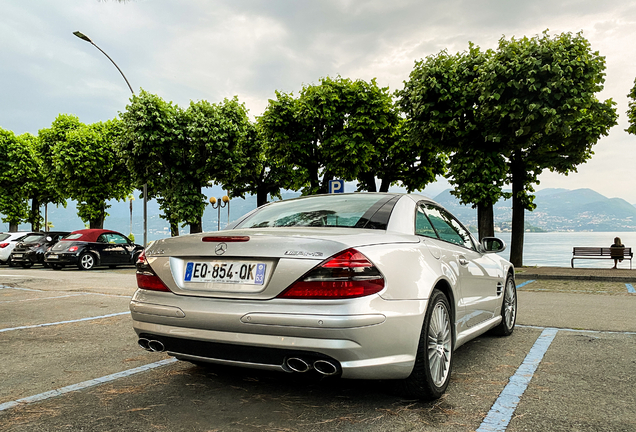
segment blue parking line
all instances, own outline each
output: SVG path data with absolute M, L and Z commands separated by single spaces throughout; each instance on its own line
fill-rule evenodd
M 44 327 L 63 324 L 94 320 L 129 314 L 131 312 L 121 312 L 119 313 L 109 314 L 100 316 L 83 318 L 74 320 L 61 321 L 61 322 L 48 323 L 33 325 L 16 327 L 10 328 L 6 328 L 0 329 L 0 332 L 5 332 L 9 331 L 27 329 L 31 328 Z
M 535 282 L 535 280 L 528 280 L 516 286 L 518 288 L 520 288 L 524 286 L 533 282 Z
M 41 401 L 67 393 L 84 389 L 89 387 L 98 385 L 118 379 L 166 365 L 178 361 L 174 358 L 168 359 L 120 372 L 72 385 L 27 397 L 12 401 L 7 402 L 0 404 L 0 412 L 23 404 Z
M 508 383 L 477 430 L 477 432 L 503 432 L 505 431 L 520 400 L 534 374 L 544 355 L 554 339 L 559 329 L 551 328 L 547 328 L 542 332 L 529 352 L 521 365 L 510 379 Z
M 632 285 L 633 284 L 625 284 L 627 289 L 629 293 L 636 293 L 636 291 Z

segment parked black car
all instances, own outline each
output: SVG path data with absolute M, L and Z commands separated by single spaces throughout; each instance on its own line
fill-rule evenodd
M 82 270 L 89 270 L 97 266 L 108 266 L 113 268 L 119 265 L 133 265 L 143 250 L 143 246 L 134 243 L 122 234 L 114 231 L 101 229 L 84 229 L 73 232 L 52 247 L 45 255 L 45 261 L 52 269 L 60 269 L 67 265 L 75 265 Z
M 49 231 L 51 232 L 32 233 L 23 238 L 14 248 L 11 253 L 10 258 L 11 262 L 16 265 L 20 265 L 26 269 L 38 263 L 48 266 L 44 261 L 44 255 L 46 251 L 63 237 L 69 234 L 69 232 L 59 231 Z

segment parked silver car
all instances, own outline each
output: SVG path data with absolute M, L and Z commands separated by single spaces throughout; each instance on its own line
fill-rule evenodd
M 478 243 L 466 228 L 445 209 L 422 195 L 359 193 L 311 196 L 264 205 L 233 224 L 228 230 L 159 240 L 150 244 L 137 263 L 138 288 L 130 303 L 134 327 L 141 347 L 153 351 L 166 351 L 180 360 L 217 363 L 298 373 L 310 372 L 349 378 L 395 380 L 402 393 L 417 397 L 439 398 L 449 383 L 454 349 L 490 329 L 500 335 L 511 335 L 515 325 L 517 300 L 513 265 L 495 253 L 505 249 L 503 241 L 489 237 Z

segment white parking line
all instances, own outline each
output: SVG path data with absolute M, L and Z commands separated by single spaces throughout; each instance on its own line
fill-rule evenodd
M 168 359 L 131 369 L 94 379 L 39 394 L 0 404 L 0 412 L 20 405 L 41 401 L 67 393 L 80 390 L 112 381 L 169 364 L 178 361 L 174 358 Z
M 34 325 L 0 329 L 0 332 L 5 332 L 9 331 L 27 329 L 32 328 L 52 326 L 57 325 L 71 323 L 86 321 L 101 319 L 106 318 L 123 315 L 130 314 L 130 312 L 122 312 L 100 316 L 83 318 L 74 320 L 62 321 L 53 323 L 49 323 Z
M 10 286 L 0 285 L 0 289 L 13 289 L 17 290 L 30 291 L 41 292 L 44 290 L 32 289 L 22 288 L 14 287 Z
M 521 398 L 533 376 L 544 355 L 554 339 L 559 330 L 554 328 L 546 328 L 540 335 L 521 365 L 510 379 L 508 383 L 477 430 L 477 432 L 504 432 L 508 425 Z
M 66 295 L 49 297 L 37 298 L 33 298 L 14 300 L 0 301 L 0 304 L 7 303 L 23 302 L 28 301 L 33 301 L 44 300 L 62 298 L 80 296 L 87 295 L 84 293 L 77 293 L 73 294 L 70 294 Z

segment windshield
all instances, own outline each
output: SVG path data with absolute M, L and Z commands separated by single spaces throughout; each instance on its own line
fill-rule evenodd
M 236 228 L 300 227 L 344 227 L 385 229 L 388 222 L 388 217 L 397 197 L 391 195 L 356 193 L 357 194 L 311 196 L 292 200 L 276 202 L 264 207 L 238 224 Z M 390 203 L 388 210 L 383 207 Z

